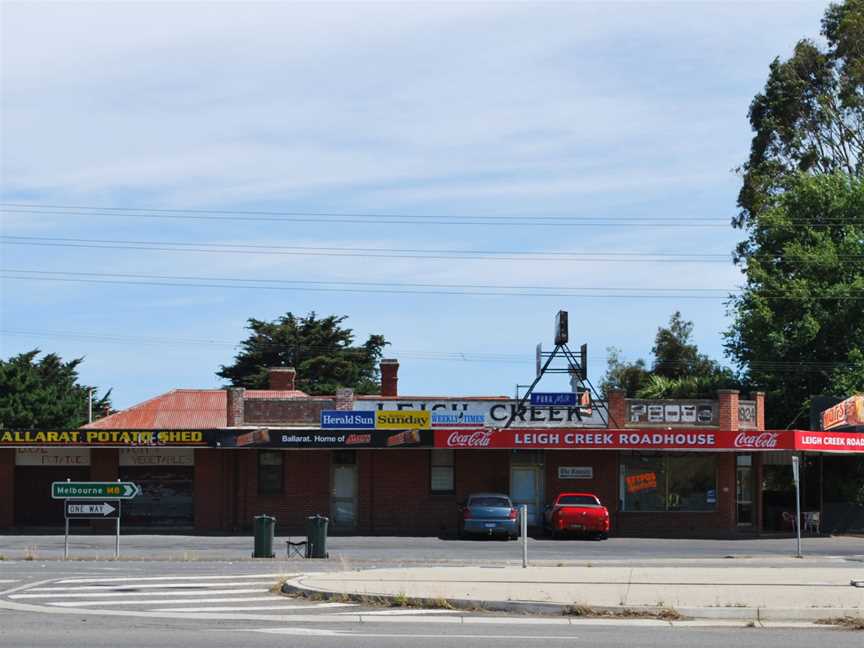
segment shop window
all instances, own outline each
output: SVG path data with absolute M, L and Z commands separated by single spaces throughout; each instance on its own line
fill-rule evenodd
M 454 491 L 454 451 L 450 449 L 439 449 L 437 450 L 431 450 L 430 483 L 430 491 L 434 493 L 449 493 Z
M 283 452 L 279 451 L 273 451 L 263 450 L 258 452 L 258 495 L 276 495 L 283 493 Z
M 622 510 L 634 512 L 639 511 L 661 512 L 666 511 L 714 511 L 717 507 L 717 456 L 696 454 L 676 455 L 633 454 L 622 456 Z

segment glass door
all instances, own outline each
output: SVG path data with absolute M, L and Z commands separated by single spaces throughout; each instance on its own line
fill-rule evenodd
M 752 459 L 752 455 L 736 455 L 736 507 L 737 525 L 743 527 L 754 525 L 754 483 Z
M 541 480 L 541 469 L 536 466 L 511 466 L 511 500 L 517 508 L 521 505 L 527 505 L 528 517 L 527 522 L 529 526 L 540 526 L 540 521 Z
M 331 481 L 331 523 L 336 530 L 350 530 L 356 526 L 357 510 L 357 469 L 354 451 L 334 451 L 333 456 L 333 461 Z

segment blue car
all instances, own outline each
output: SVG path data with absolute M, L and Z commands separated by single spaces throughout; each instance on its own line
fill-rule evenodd
M 519 534 L 519 525 L 518 512 L 507 495 L 496 493 L 478 493 L 469 495 L 465 503 L 460 509 L 462 513 L 459 525 L 459 535 L 463 538 L 471 536 L 495 536 L 513 539 L 517 538 Z

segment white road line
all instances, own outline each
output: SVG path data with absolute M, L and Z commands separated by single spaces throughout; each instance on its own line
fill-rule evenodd
M 237 629 L 236 632 L 255 632 L 299 636 L 374 638 L 413 639 L 466 639 L 474 641 L 482 639 L 487 640 L 512 640 L 515 635 L 463 634 L 443 634 L 373 633 L 346 631 L 303 628 L 264 628 L 260 629 Z M 546 641 L 551 640 L 561 640 L 572 641 L 579 638 L 575 633 L 565 635 L 543 635 L 535 636 L 519 635 L 518 640 Z
M 185 605 L 200 603 L 259 603 L 263 601 L 273 602 L 273 596 L 239 596 L 235 597 L 223 597 L 208 599 L 198 599 L 194 601 L 187 599 L 160 599 L 155 601 L 152 599 L 133 599 L 135 600 L 124 599 L 117 601 L 46 601 L 45 605 L 51 605 L 55 607 L 84 607 L 90 605 L 95 605 L 100 607 L 104 605 L 173 605 L 177 603 Z M 179 612 L 178 608 L 171 608 L 168 612 Z
M 0 579 L 0 583 L 6 584 L 11 583 L 17 582 L 21 579 Z
M 462 614 L 457 610 L 435 609 L 418 609 L 406 609 L 384 610 L 374 611 L 352 612 L 346 614 L 362 614 L 362 616 L 376 616 L 380 617 L 393 616 L 432 615 L 437 614 Z M 338 613 L 342 615 L 347 613 Z
M 118 582 L 129 581 L 168 581 L 191 580 L 224 580 L 229 579 L 234 580 L 239 579 L 286 578 L 292 575 L 284 572 L 280 573 L 249 574 L 235 575 L 231 574 L 221 575 L 185 576 L 167 576 L 145 577 L 130 576 L 126 577 L 98 578 L 81 578 L 65 579 L 57 581 L 59 584 L 82 583 Z
M 15 594 L 8 597 L 13 599 L 58 598 L 90 598 L 103 596 L 112 598 L 117 597 L 128 597 L 165 596 L 164 592 L 93 592 L 79 593 L 54 593 L 32 594 Z M 209 594 L 227 594 L 258 593 L 270 591 L 268 587 L 256 587 L 258 588 L 214 590 L 210 590 L 205 593 Z M 170 594 L 174 596 L 190 596 L 199 597 L 205 592 L 199 591 L 194 591 L 190 592 L 171 592 Z
M 75 607 L 117 605 L 137 605 L 141 604 L 152 605 L 163 605 L 209 603 L 261 602 L 262 601 L 272 602 L 278 599 L 274 596 L 260 596 L 256 597 L 225 597 L 196 599 L 194 602 L 187 599 L 163 599 L 159 600 L 147 599 L 92 600 L 88 601 L 45 602 L 48 605 L 59 607 Z M 173 608 L 169 611 L 178 611 L 178 608 Z
M 274 586 L 274 580 L 264 580 L 260 581 L 231 582 L 183 583 L 155 583 L 100 585 L 94 585 L 63 587 L 41 587 L 28 589 L 32 592 L 58 592 L 91 591 L 95 593 L 121 591 L 131 588 L 140 589 L 174 589 L 178 588 L 207 590 L 207 588 L 229 587 Z
M 312 609 L 316 609 L 340 607 L 353 607 L 358 604 L 344 603 L 320 603 L 320 604 L 289 607 L 290 604 L 286 603 L 278 606 L 227 606 L 223 607 L 219 606 L 192 608 L 175 608 L 151 609 L 151 611 L 158 612 L 232 612 L 271 610 L 280 610 L 284 612 L 296 611 L 301 613 Z

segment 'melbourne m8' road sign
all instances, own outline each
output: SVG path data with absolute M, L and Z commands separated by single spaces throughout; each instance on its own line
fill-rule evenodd
M 136 484 L 129 482 L 53 482 L 51 496 L 55 499 L 131 499 L 140 494 L 140 488 Z

